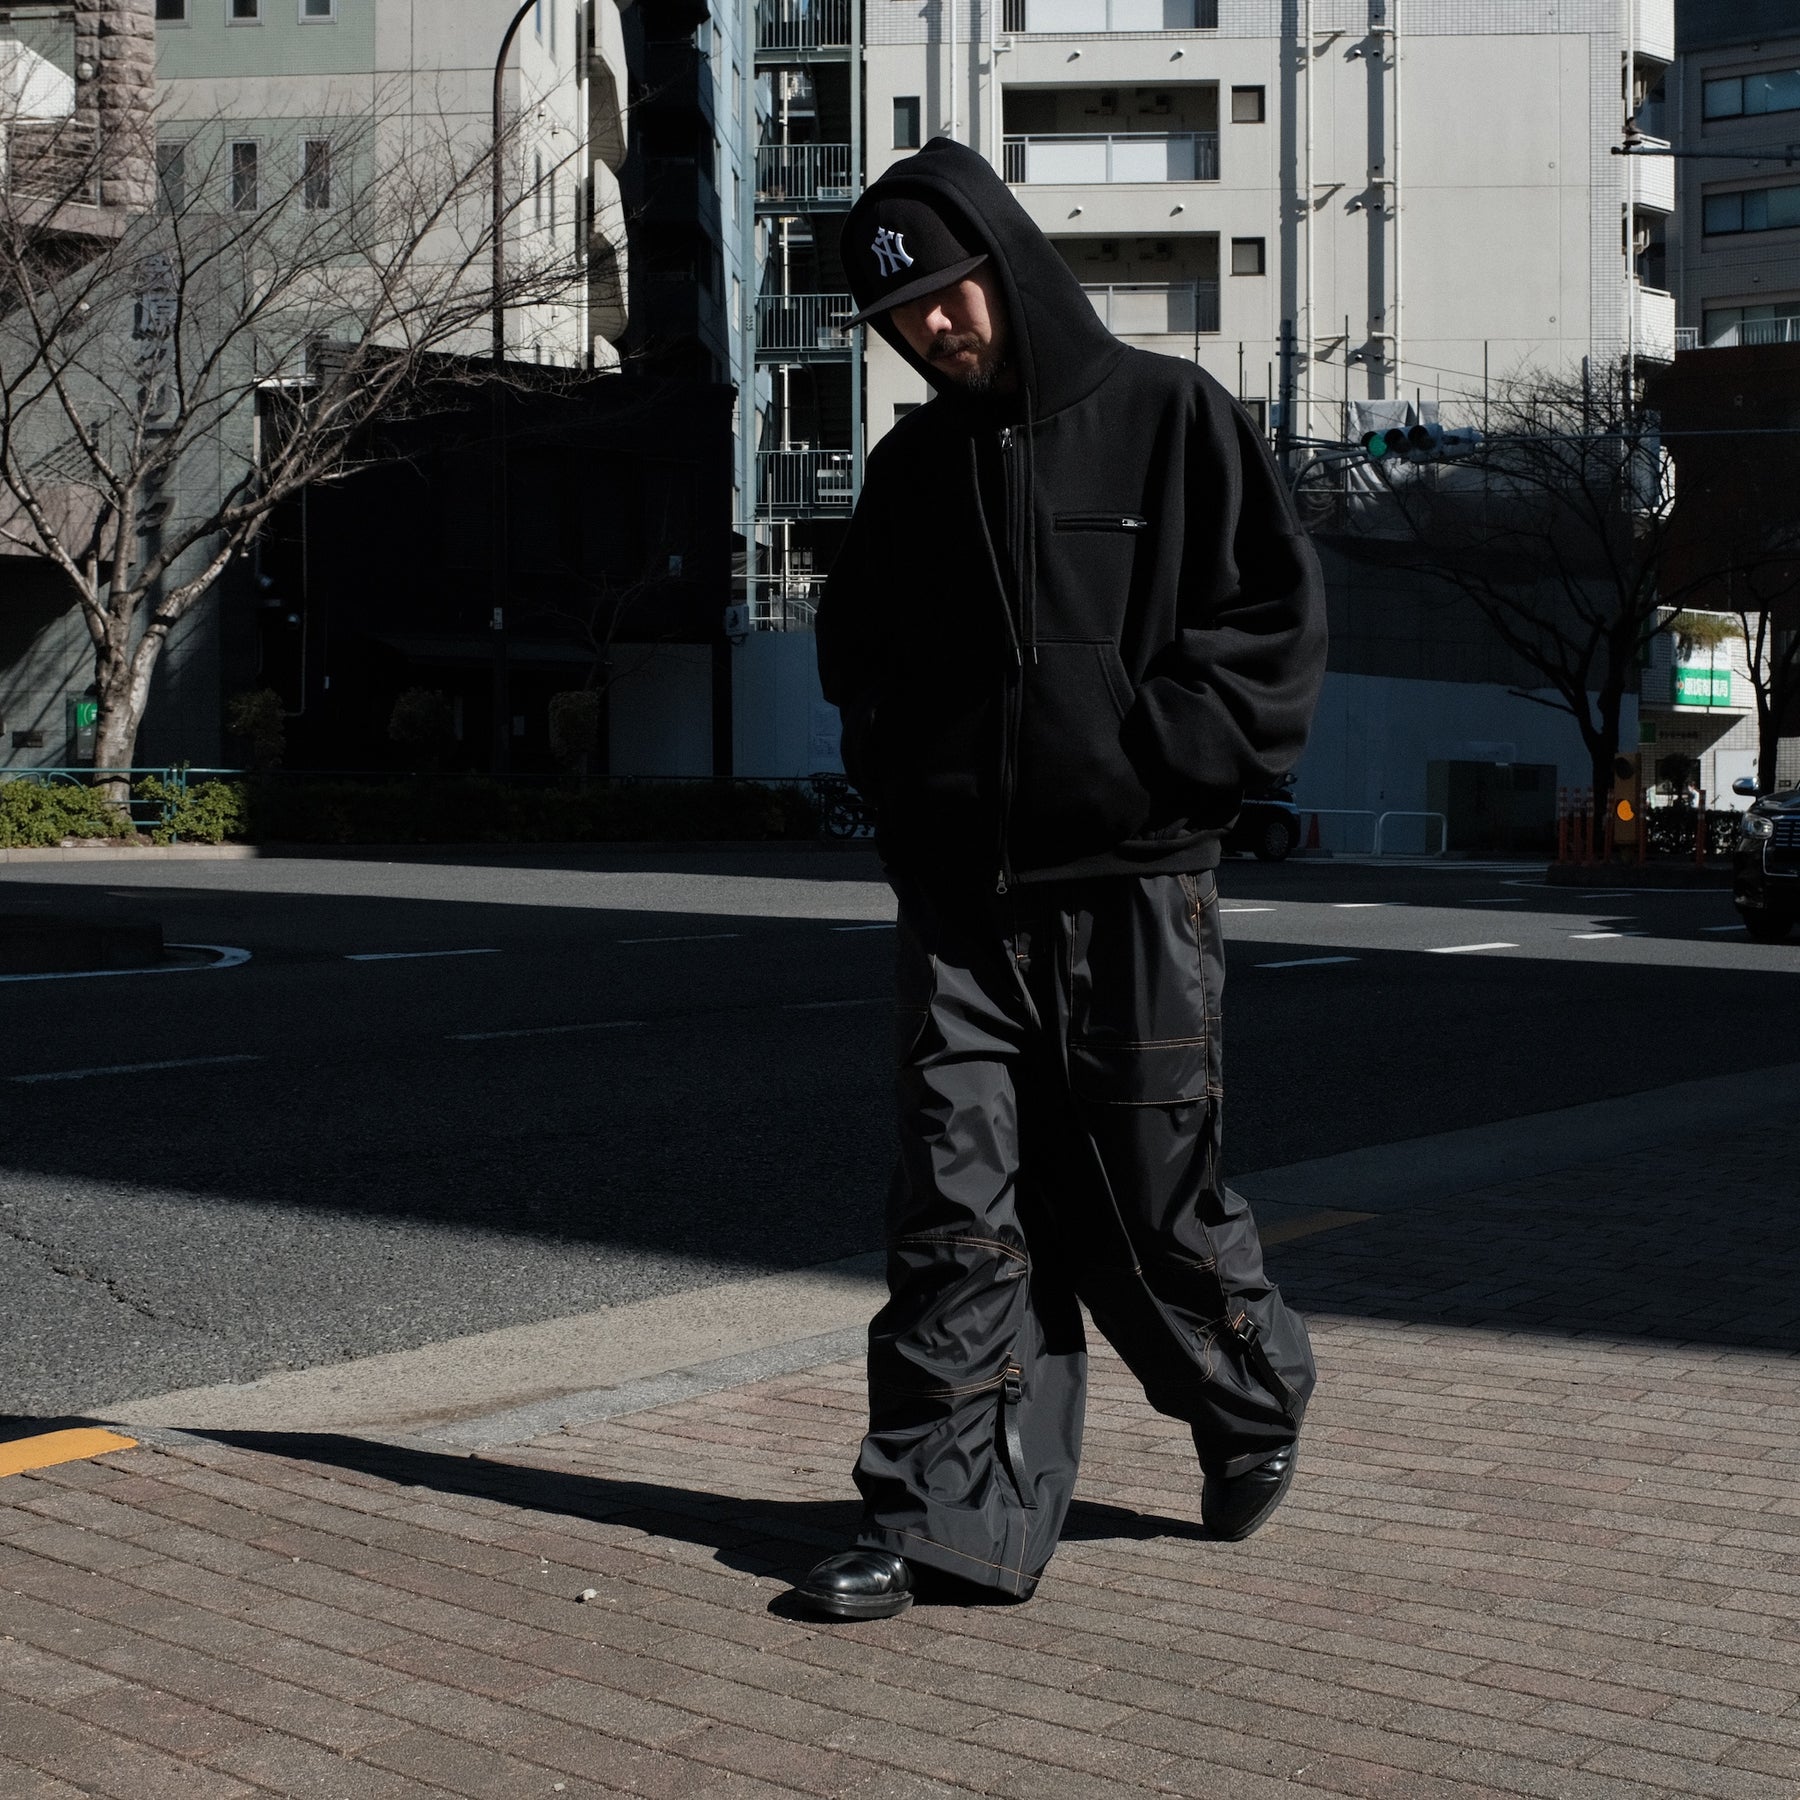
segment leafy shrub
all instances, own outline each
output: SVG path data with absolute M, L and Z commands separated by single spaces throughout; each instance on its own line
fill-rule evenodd
M 285 751 L 285 708 L 281 697 L 274 689 L 265 688 L 240 693 L 232 697 L 226 709 L 227 730 L 244 742 L 251 765 L 259 770 L 278 766 Z
M 248 793 L 244 782 L 211 780 L 183 788 L 149 776 L 139 781 L 132 790 L 139 800 L 161 803 L 162 821 L 151 828 L 151 837 L 159 844 L 181 841 L 217 844 L 228 838 L 243 838 L 249 823 Z
M 48 783 L 27 776 L 0 780 L 0 847 L 52 847 L 69 838 L 120 838 L 132 835 L 133 825 L 94 788 L 64 782 Z

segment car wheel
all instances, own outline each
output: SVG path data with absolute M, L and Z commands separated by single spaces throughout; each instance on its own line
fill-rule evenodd
M 1787 915 L 1763 911 L 1757 912 L 1742 911 L 1740 915 L 1752 940 L 1761 943 L 1780 943 L 1788 938 L 1793 922 Z
M 1294 848 L 1298 834 L 1293 822 L 1280 818 L 1268 820 L 1258 833 L 1254 847 L 1254 854 L 1259 861 L 1283 861 Z

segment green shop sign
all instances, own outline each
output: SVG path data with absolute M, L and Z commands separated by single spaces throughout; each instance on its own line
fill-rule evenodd
M 1730 669 L 1678 665 L 1675 669 L 1674 705 L 1715 706 L 1732 704 L 1732 673 Z

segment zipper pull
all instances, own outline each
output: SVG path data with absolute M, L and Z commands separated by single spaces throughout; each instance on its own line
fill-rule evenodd
M 1013 439 L 1013 432 L 1009 426 L 1001 430 L 999 436 L 1000 447 L 1004 450 L 1010 450 Z
M 1003 869 L 998 873 L 995 891 L 998 896 L 1005 896 L 1009 890 L 1009 885 L 1005 871 Z

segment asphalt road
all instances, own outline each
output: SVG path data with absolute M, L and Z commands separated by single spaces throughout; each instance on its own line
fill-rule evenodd
M 429 851 L 403 863 L 320 859 L 12 865 L 0 870 L 0 908 L 160 919 L 169 941 L 249 952 L 236 966 L 90 979 L 0 982 L 0 1414 L 55 1414 L 183 1387 L 363 1356 L 850 1255 L 875 1245 L 891 1144 L 886 1078 L 892 901 L 870 858 L 854 853 L 589 854 Z M 1529 866 L 1226 865 L 1228 1163 L 1240 1172 L 1800 1058 L 1800 947 L 1748 944 L 1723 892 L 1550 890 Z

